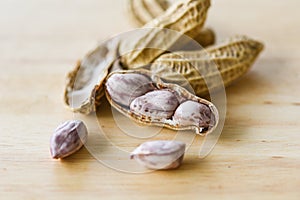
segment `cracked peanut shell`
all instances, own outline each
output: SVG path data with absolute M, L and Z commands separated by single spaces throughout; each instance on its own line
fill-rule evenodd
M 145 125 L 162 126 L 174 130 L 194 130 L 197 134 L 204 135 L 211 133 L 217 126 L 219 119 L 217 108 L 210 102 L 194 95 L 182 87 L 176 84 L 169 84 L 164 82 L 157 76 L 146 70 L 128 70 L 124 71 L 117 71 L 112 73 L 106 78 L 105 85 L 105 91 L 106 97 L 111 105 L 123 114 L 139 124 Z M 142 83 L 141 88 L 145 85 L 153 85 L 154 89 L 151 91 L 144 91 L 144 94 L 140 94 L 141 96 L 131 100 L 126 106 L 118 101 L 119 97 L 122 93 L 122 90 L 118 90 L 117 86 L 115 91 L 113 91 L 107 87 L 107 83 L 114 82 L 114 76 L 117 74 L 126 76 L 130 74 L 139 76 L 142 75 L 148 78 L 149 81 Z M 177 109 L 183 104 L 190 101 L 204 106 L 200 108 L 199 113 L 194 113 L 198 111 L 184 108 L 184 112 L 189 112 L 187 115 L 179 115 L 183 111 L 178 111 L 179 114 L 174 115 Z M 132 82 L 127 87 L 132 87 L 132 83 L 135 87 L 139 87 L 136 83 Z M 194 123 L 196 118 L 199 120 L 198 123 Z M 203 114 L 203 113 L 207 116 L 197 117 Z M 163 91 L 167 94 L 162 94 Z M 164 95 L 163 98 L 159 95 Z M 191 123 L 186 123 L 188 120 Z M 184 120 L 185 123 L 181 124 Z M 205 110 L 207 109 L 209 114 Z
M 67 82 L 64 94 L 64 99 L 65 103 L 70 110 L 74 112 L 79 112 L 83 114 L 88 114 L 95 110 L 95 104 L 100 104 L 100 98 L 103 96 L 102 83 L 110 71 L 112 71 L 113 66 L 113 62 L 117 59 L 118 54 L 118 50 L 119 40 L 111 40 L 97 46 L 94 50 L 88 53 L 82 60 L 78 62 L 74 70 L 69 73 L 67 78 Z

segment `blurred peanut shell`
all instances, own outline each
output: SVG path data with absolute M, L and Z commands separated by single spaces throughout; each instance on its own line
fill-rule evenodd
M 130 18 L 133 23 L 139 27 L 144 25 L 155 18 L 159 16 L 164 14 L 166 10 L 179 0 L 127 0 L 128 4 L 128 13 Z M 194 40 L 204 47 L 214 44 L 215 40 L 215 34 L 213 30 L 209 28 L 202 28 L 202 26 L 200 26 L 194 31 L 198 31 L 197 35 L 193 38 Z M 184 44 L 188 46 L 190 44 Z
M 241 77 L 248 71 L 258 57 L 264 46 L 262 43 L 245 36 L 237 36 L 227 40 L 222 44 L 211 46 L 200 51 L 184 51 L 168 53 L 161 56 L 157 59 L 154 62 L 151 66 L 151 72 L 162 78 L 165 82 L 178 84 L 188 89 L 192 92 L 199 96 L 203 96 L 223 86 L 228 86 Z M 219 80 L 220 75 L 223 81 L 223 82 Z
M 187 42 L 181 38 L 185 35 L 194 38 L 198 35 L 200 30 L 204 24 L 210 4 L 210 0 L 180 0 L 182 1 L 177 1 L 171 6 L 161 15 L 150 21 L 142 27 L 139 34 L 132 38 L 120 42 L 120 47 L 119 47 L 121 58 L 121 62 L 124 68 L 129 69 L 137 69 L 149 64 L 159 56 L 164 53 L 171 50 L 174 45 L 181 46 L 177 43 L 183 43 Z

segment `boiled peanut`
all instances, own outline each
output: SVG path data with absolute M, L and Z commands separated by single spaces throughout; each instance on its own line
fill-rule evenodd
M 165 90 L 157 90 L 148 93 L 133 100 L 130 106 L 130 110 L 134 113 L 141 115 L 146 115 L 144 116 L 150 117 L 154 119 L 161 119 L 165 118 L 167 119 L 173 116 L 174 111 L 179 104 L 179 103 L 175 95 L 171 91 Z

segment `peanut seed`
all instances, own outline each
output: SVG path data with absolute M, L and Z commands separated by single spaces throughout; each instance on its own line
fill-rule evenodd
M 56 159 L 63 158 L 64 158 L 74 153 L 80 149 L 84 144 L 86 142 L 88 133 L 87 129 L 85 125 L 82 121 L 76 120 L 70 120 L 72 121 L 67 121 L 59 126 L 57 128 L 54 132 L 51 138 L 50 143 L 50 148 L 51 156 Z
M 138 163 L 150 169 L 158 170 L 169 169 L 173 169 L 178 168 L 181 164 L 184 156 L 185 150 L 185 143 L 177 141 L 150 141 L 142 144 L 131 153 L 131 159 L 135 159 Z
M 134 113 L 138 115 L 144 115 L 148 117 L 150 117 L 154 119 L 167 119 L 173 116 L 174 111 L 179 104 L 179 103 L 175 95 L 171 91 L 165 90 L 157 90 L 148 93 L 133 100 L 130 106 L 130 110 Z
M 149 91 L 154 90 L 155 88 L 148 77 L 145 76 L 140 74 L 114 74 L 111 78 L 107 80 L 106 85 L 107 90 L 110 94 L 113 100 L 125 106 L 129 107 L 130 104 L 133 100 Z
M 212 118 L 212 114 L 210 110 L 207 106 L 203 104 L 199 104 L 198 102 L 191 101 L 187 101 L 183 103 L 177 108 L 173 117 L 173 120 L 177 123 L 183 126 L 189 126 L 193 125 L 198 126 L 205 128 L 209 128 Z

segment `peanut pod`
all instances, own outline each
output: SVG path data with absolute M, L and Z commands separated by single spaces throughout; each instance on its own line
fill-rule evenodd
M 165 10 L 171 6 L 171 2 L 168 0 L 128 0 L 128 14 L 129 14 L 132 21 L 139 26 L 141 26 L 152 20 L 158 16 L 162 15 L 165 11 Z
M 163 15 L 166 10 L 173 4 L 179 0 L 128 0 L 128 11 L 130 18 L 136 25 L 140 26 L 144 25 L 155 18 L 161 15 Z M 202 28 L 204 29 L 198 28 L 200 29 L 196 29 L 199 31 L 197 35 L 194 39 L 196 41 L 204 47 L 214 44 L 215 40 L 215 35 L 212 29 L 206 28 Z
M 178 84 L 186 88 L 190 85 L 195 94 L 199 96 L 205 95 L 223 85 L 223 82 L 215 81 L 217 76 L 221 75 L 225 86 L 229 85 L 247 72 L 263 49 L 263 44 L 245 36 L 236 36 L 221 44 L 199 51 L 184 51 L 165 54 L 156 59 L 151 66 L 151 71 L 162 78 L 166 82 Z
M 135 68 L 139 68 L 149 64 L 161 54 L 169 50 L 174 45 L 178 45 L 179 40 L 184 35 L 194 38 L 198 35 L 199 31 L 202 27 L 206 19 L 207 11 L 210 5 L 210 0 L 183 0 L 181 1 L 177 1 L 163 14 L 154 19 L 145 25 L 140 33 L 133 37 L 126 40 L 122 40 L 120 43 L 120 48 L 121 62 L 124 68 L 134 69 Z M 170 29 L 174 31 L 168 31 L 167 29 Z
M 194 130 L 198 134 L 205 135 L 211 133 L 216 128 L 219 119 L 216 107 L 210 102 L 204 99 L 202 99 L 192 94 L 182 87 L 175 84 L 168 84 L 164 82 L 157 76 L 146 70 L 129 70 L 125 71 L 120 71 L 112 72 L 107 78 L 105 82 L 105 90 L 106 96 L 111 105 L 123 114 L 140 124 L 148 125 L 163 126 L 175 130 Z

